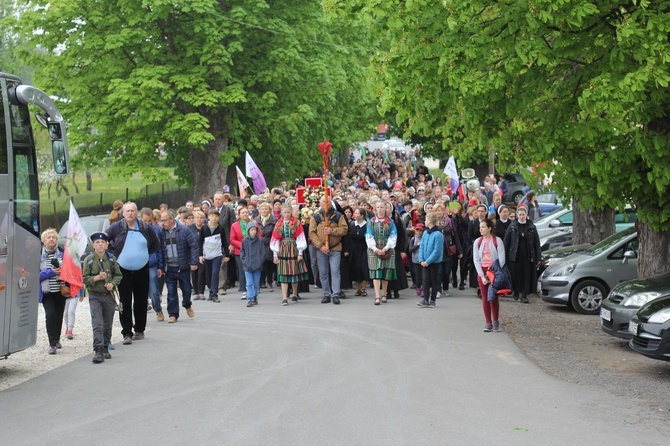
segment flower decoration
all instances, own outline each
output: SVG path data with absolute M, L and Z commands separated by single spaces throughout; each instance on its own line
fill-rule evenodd
M 322 196 L 324 196 L 325 191 L 323 187 L 319 186 L 320 187 L 307 187 L 305 190 L 303 197 L 304 197 L 305 207 L 314 210 L 318 209 L 320 205 L 320 200 Z

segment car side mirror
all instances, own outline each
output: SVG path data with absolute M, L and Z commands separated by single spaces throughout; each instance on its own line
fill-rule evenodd
M 557 228 L 561 227 L 561 223 L 558 219 L 554 219 L 549 222 L 548 225 L 551 228 Z
M 629 259 L 635 259 L 637 258 L 635 252 L 631 250 L 627 250 L 629 251 L 625 251 L 623 255 L 623 259 L 622 263 L 625 264 L 627 263 Z

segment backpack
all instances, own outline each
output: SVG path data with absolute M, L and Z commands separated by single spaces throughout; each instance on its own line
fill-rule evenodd
M 497 241 L 498 237 L 494 235 L 492 238 L 493 238 L 494 245 L 497 250 L 498 245 Z M 480 248 L 483 240 L 483 237 L 481 237 L 478 239 L 477 248 Z

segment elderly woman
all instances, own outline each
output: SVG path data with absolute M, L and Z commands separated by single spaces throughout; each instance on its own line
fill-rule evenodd
M 260 236 L 262 237 L 266 250 L 266 254 L 261 277 L 260 288 L 267 288 L 271 291 L 273 291 L 273 279 L 275 267 L 273 260 L 273 254 L 270 248 L 270 242 L 277 220 L 272 213 L 272 207 L 268 202 L 264 202 L 259 205 L 259 215 L 254 219 L 258 223 Z
M 61 294 L 61 286 L 64 283 L 60 281 L 61 266 L 63 253 L 57 248 L 58 233 L 55 229 L 50 228 L 41 233 L 41 240 L 43 244 L 40 260 L 40 279 L 41 285 L 38 292 L 39 300 L 42 304 L 44 309 L 46 322 L 46 329 L 49 341 L 49 355 L 55 355 L 58 349 L 63 348 L 60 342 L 60 336 L 62 328 L 65 305 L 67 297 Z

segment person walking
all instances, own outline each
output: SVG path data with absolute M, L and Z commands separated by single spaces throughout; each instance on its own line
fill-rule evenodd
M 191 272 L 191 281 L 194 294 L 192 300 L 205 300 L 205 288 L 208 284 L 207 279 L 207 270 L 204 259 L 204 257 L 199 259 L 198 269 Z M 201 231 L 207 223 L 206 214 L 200 210 L 193 210 L 194 223 L 188 227 L 192 232 L 197 242 L 199 247 L 203 245 L 203 239 L 201 235 Z M 222 236 L 222 247 L 227 245 Z
M 54 228 L 50 228 L 41 233 L 41 240 L 43 244 L 40 260 L 40 286 L 38 294 L 39 301 L 42 305 L 45 313 L 46 329 L 49 342 L 49 347 L 48 354 L 55 355 L 58 349 L 62 348 L 60 341 L 60 337 L 62 329 L 64 309 L 67 297 L 61 294 L 61 285 L 60 276 L 63 252 L 57 247 L 58 233 Z
M 169 210 L 161 213 L 161 220 L 163 224 L 161 235 L 161 243 L 165 265 L 165 281 L 167 289 L 167 309 L 169 317 L 169 323 L 175 323 L 179 317 L 179 300 L 177 286 L 182 290 L 182 305 L 185 309 L 188 316 L 192 319 L 195 314 L 192 308 L 191 295 L 192 289 L 190 281 L 190 272 L 197 270 L 199 262 L 198 254 L 199 247 L 192 233 L 186 226 L 176 223 L 173 211 Z
M 83 271 L 83 281 L 89 293 L 89 301 L 93 334 L 93 348 L 95 353 L 92 362 L 97 364 L 112 358 L 108 347 L 111 341 L 113 321 L 116 305 L 115 299 L 112 295 L 113 290 L 118 287 L 122 279 L 122 274 L 117 261 L 112 254 L 107 252 L 108 244 L 108 236 L 103 232 L 96 232 L 90 236 L 95 251 L 84 260 Z
M 308 279 L 307 265 L 303 259 L 303 253 L 307 248 L 307 241 L 300 220 L 292 216 L 292 205 L 286 204 L 281 206 L 280 218 L 277 222 L 271 237 L 270 248 L 273 253 L 273 262 L 277 267 L 277 282 L 281 284 L 282 298 L 282 305 L 288 306 L 288 289 L 290 284 L 293 291 L 293 302 L 298 302 L 298 283 Z
M 419 251 L 421 244 L 423 233 L 424 235 L 425 228 L 424 224 L 419 223 L 414 227 L 415 234 L 410 241 L 410 245 L 409 249 L 413 267 L 416 292 L 417 296 L 423 297 L 422 288 L 422 266 L 419 260 Z
M 261 237 L 266 248 L 266 253 L 260 280 L 260 288 L 267 288 L 270 292 L 274 291 L 273 285 L 275 268 L 273 261 L 273 254 L 270 248 L 270 243 L 277 220 L 272 213 L 272 208 L 270 204 L 266 202 L 264 202 L 259 205 L 259 214 L 255 219 L 259 229 L 259 236 Z
M 488 300 L 488 288 L 490 284 L 490 280 L 486 273 L 497 259 L 502 267 L 506 264 L 505 247 L 502 240 L 493 234 L 494 224 L 489 218 L 483 218 L 480 223 L 480 232 L 481 236 L 475 240 L 473 247 L 473 260 L 475 268 L 477 272 L 477 279 L 481 295 L 483 309 L 485 320 L 484 332 L 500 331 L 499 312 L 499 301 L 497 295 L 492 302 Z
M 388 282 L 396 278 L 396 257 L 394 251 L 397 242 L 398 236 L 396 225 L 388 215 L 385 201 L 379 200 L 374 204 L 375 214 L 368 223 L 366 234 L 366 242 L 368 249 L 368 266 L 370 277 L 373 282 L 375 296 L 374 305 L 379 305 L 387 302 L 387 294 Z
M 208 222 L 199 230 L 199 263 L 204 264 L 206 271 L 205 280 L 209 287 L 209 296 L 205 299 L 214 303 L 221 303 L 217 293 L 219 281 L 219 275 L 221 271 L 221 262 L 227 263 L 230 259 L 230 256 L 226 242 L 224 230 L 219 223 L 219 211 L 215 208 L 211 208 L 208 213 Z
M 250 221 L 249 212 L 246 206 L 242 207 L 238 207 L 238 220 L 232 224 L 230 234 L 230 240 L 229 252 L 233 255 L 236 263 L 236 269 L 238 272 L 239 290 L 243 293 L 241 297 L 242 300 L 246 300 L 246 285 L 244 272 L 240 257 L 241 244 L 247 234 L 247 227 Z
M 426 230 L 422 238 L 421 245 L 419 251 L 419 262 L 423 269 L 421 273 L 423 281 L 422 288 L 423 298 L 417 305 L 421 307 L 435 308 L 436 304 L 436 300 L 439 287 L 439 271 L 441 266 L 444 253 L 444 236 L 436 224 L 438 220 L 438 214 L 432 212 L 426 215 Z
M 347 233 L 348 229 L 345 218 L 341 213 L 337 212 L 332 204 L 327 202 L 325 197 L 320 198 L 320 208 L 310 219 L 309 237 L 317 251 L 317 260 L 319 275 L 323 293 L 322 304 L 333 302 L 336 306 L 340 304 L 339 294 L 341 277 L 340 272 L 340 261 L 342 250 L 341 240 Z
M 150 255 L 148 264 L 149 270 L 149 297 L 153 308 L 156 314 L 157 321 L 161 322 L 165 320 L 162 308 L 163 272 L 165 268 L 163 257 L 162 249 L 160 249 Z M 160 238 L 160 228 L 154 224 L 154 214 L 151 208 L 145 207 L 140 210 L 140 216 L 141 220 L 149 224 Z
M 247 237 L 243 240 L 240 251 L 240 256 L 245 276 L 247 295 L 247 307 L 252 307 L 258 304 L 257 298 L 260 290 L 260 281 L 261 273 L 265 259 L 265 246 L 262 239 L 258 235 L 258 224 L 253 220 L 247 225 Z
M 357 208 L 353 213 L 353 219 L 349 226 L 349 235 L 351 246 L 349 258 L 349 269 L 350 277 L 354 282 L 356 289 L 355 296 L 367 296 L 366 287 L 369 276 L 368 265 L 367 246 L 365 236 L 367 229 L 366 211 L 362 208 Z
M 504 244 L 507 252 L 508 266 L 512 280 L 512 288 L 514 300 L 519 300 L 523 303 L 529 303 L 527 295 L 536 292 L 537 276 L 536 264 L 541 260 L 541 247 L 537 230 L 532 221 L 528 219 L 527 209 L 520 206 L 517 210 L 517 219 L 511 223 L 505 235 Z
M 109 249 L 117 259 L 123 277 L 118 287 L 122 309 L 119 317 L 122 327 L 123 345 L 131 345 L 132 341 L 144 339 L 147 317 L 147 304 L 149 292 L 149 269 L 148 264 L 150 254 L 160 249 L 160 241 L 153 228 L 146 223 L 138 219 L 138 213 L 137 204 L 128 201 L 123 207 L 123 219 L 111 225 L 106 232 L 110 242 Z

